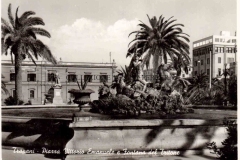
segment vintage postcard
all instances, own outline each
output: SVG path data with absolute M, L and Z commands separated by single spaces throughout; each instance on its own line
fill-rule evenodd
M 1 80 L 2 160 L 44 160 L 59 159 L 63 160 L 102 159 L 111 160 L 115 159 L 140 160 L 152 159 L 161 160 L 199 160 L 220 159 L 237 160 L 238 149 L 237 138 L 237 81 L 238 71 L 237 4 L 236 0 L 137 0 L 40 0 L 1 0 Z

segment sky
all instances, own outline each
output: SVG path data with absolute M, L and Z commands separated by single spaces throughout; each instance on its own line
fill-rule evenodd
M 237 4 L 236 0 L 39 0 L 1 0 L 1 17 L 8 20 L 7 11 L 10 2 L 12 5 L 13 16 L 17 7 L 19 7 L 18 15 L 20 16 L 23 12 L 30 10 L 36 12 L 36 16 L 41 17 L 44 21 L 46 25 L 42 27 L 51 33 L 51 39 L 38 36 L 50 49 L 55 57 L 59 60 L 70 62 L 96 62 L 103 63 L 110 62 L 110 51 L 112 57 L 118 66 L 128 65 L 131 59 L 126 57 L 128 44 L 135 36 L 128 37 L 130 32 L 140 29 L 138 25 L 140 20 L 149 25 L 147 14 L 151 17 L 155 16 L 158 17 L 162 15 L 167 19 L 173 16 L 177 19 L 176 23 L 184 24 L 183 31 L 190 35 L 190 46 L 192 49 L 192 42 L 205 37 L 218 34 L 222 31 L 230 31 L 233 36 L 237 28 Z M 2 59 L 10 59 L 10 57 L 2 56 Z

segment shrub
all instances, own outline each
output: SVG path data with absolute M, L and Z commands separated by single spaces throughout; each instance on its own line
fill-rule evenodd
M 232 120 L 224 119 L 224 125 L 228 126 L 227 127 L 226 129 L 228 134 L 228 137 L 222 142 L 223 148 L 217 148 L 216 144 L 215 142 L 207 143 L 207 148 L 214 151 L 210 153 L 216 154 L 220 160 L 237 160 L 237 125 L 235 120 Z
M 10 96 L 4 100 L 4 103 L 8 106 L 14 105 L 23 105 L 24 103 L 25 102 L 21 100 L 20 99 L 18 104 L 17 103 L 16 99 L 11 96 Z

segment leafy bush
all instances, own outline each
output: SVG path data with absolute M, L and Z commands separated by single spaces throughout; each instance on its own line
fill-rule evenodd
M 18 104 L 17 103 L 16 99 L 11 96 L 10 96 L 4 100 L 4 102 L 7 106 L 14 105 L 22 105 L 24 104 L 24 101 L 20 100 L 19 100 Z
M 237 76 L 233 74 L 233 75 L 230 76 L 228 88 L 229 90 L 228 96 L 230 103 L 236 106 L 237 104 Z
M 157 98 L 151 94 L 146 97 L 146 98 L 141 96 L 136 98 L 132 99 L 124 95 L 118 94 L 120 95 L 102 98 L 98 100 L 93 101 L 91 110 L 92 112 L 108 114 L 121 114 L 136 115 L 140 115 L 141 111 L 145 111 L 147 113 L 154 114 L 152 113 L 157 113 L 161 115 L 171 114 L 182 113 L 187 113 L 188 111 L 187 109 L 183 107 L 182 102 L 180 95 L 167 95 L 161 96 Z
M 216 144 L 215 142 L 207 143 L 207 148 L 214 151 L 210 153 L 216 154 L 220 160 L 237 160 L 237 125 L 235 120 L 231 120 L 225 119 L 224 120 L 223 124 L 227 126 L 227 129 L 228 137 L 222 142 L 223 148 L 217 148 Z

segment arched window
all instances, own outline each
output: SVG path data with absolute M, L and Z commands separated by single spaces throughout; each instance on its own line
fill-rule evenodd
M 34 90 L 30 90 L 29 93 L 30 91 L 30 99 L 34 99 Z
M 12 97 L 15 97 L 16 95 L 16 90 L 14 89 L 10 89 L 12 90 L 11 94 L 12 92 Z

